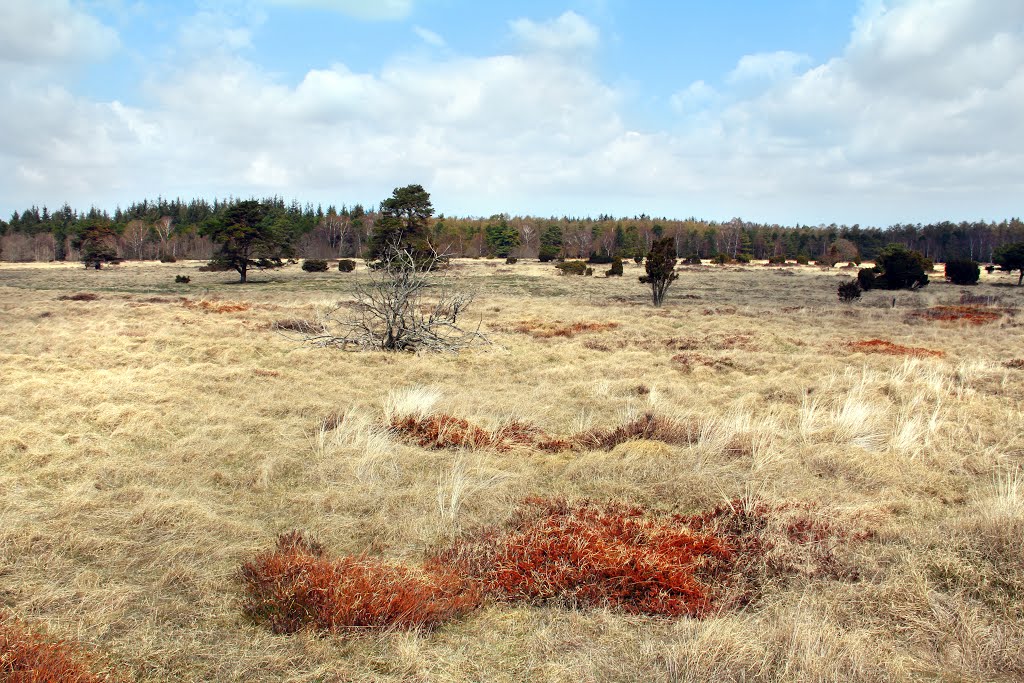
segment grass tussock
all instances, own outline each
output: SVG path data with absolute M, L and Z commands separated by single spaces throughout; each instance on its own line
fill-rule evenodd
M 66 642 L 49 639 L 27 628 L 8 616 L 0 614 L 0 680 L 10 683 L 111 683 L 121 679 L 107 673 L 97 673 L 95 661 L 75 646 Z
M 437 568 L 429 572 L 364 557 L 329 558 L 321 546 L 297 531 L 279 536 L 275 549 L 258 555 L 242 567 L 241 575 L 247 593 L 243 606 L 245 613 L 256 622 L 265 624 L 276 633 L 293 633 L 305 629 L 329 632 L 360 630 L 430 629 L 465 613 L 479 603 L 471 587 L 453 573 Z
M 918 347 L 913 347 L 896 344 L 886 340 L 876 339 L 866 340 L 853 342 L 848 345 L 852 350 L 867 353 L 872 353 L 888 355 L 914 357 L 944 357 L 945 353 L 942 351 Z
M 253 305 L 247 302 L 225 301 L 197 300 L 182 298 L 181 303 L 185 308 L 199 310 L 210 313 L 216 313 L 220 314 L 250 311 Z

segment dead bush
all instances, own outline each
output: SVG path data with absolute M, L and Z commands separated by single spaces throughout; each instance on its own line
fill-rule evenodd
M 66 642 L 51 640 L 27 628 L 10 617 L 0 613 L 0 680 L 10 683 L 110 683 L 121 678 L 109 673 L 99 673 L 96 661 L 75 646 Z
M 632 614 L 700 617 L 708 612 L 715 595 L 698 579 L 698 574 L 730 560 L 732 552 L 716 538 L 646 513 L 644 509 L 614 504 L 600 505 L 587 501 L 569 505 L 565 500 L 529 499 L 505 528 L 482 531 L 463 539 L 430 560 L 429 567 L 453 567 L 488 596 L 501 601 L 557 605 L 570 608 L 608 607 Z
M 366 557 L 329 558 L 321 545 L 308 540 L 299 531 L 280 535 L 275 550 L 262 553 L 243 565 L 241 575 L 246 592 L 243 608 L 246 614 L 256 622 L 265 624 L 277 633 L 292 633 L 305 629 L 330 632 L 362 630 L 430 629 L 470 611 L 478 605 L 479 599 L 474 589 L 454 573 L 439 566 L 433 566 L 427 571 L 392 564 Z

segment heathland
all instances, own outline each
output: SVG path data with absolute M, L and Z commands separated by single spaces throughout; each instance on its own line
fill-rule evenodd
M 300 330 L 323 310 L 348 307 L 368 271 L 308 273 L 296 266 L 254 275 L 244 286 L 229 272 L 199 272 L 200 262 L 131 262 L 95 271 L 64 264 L 0 264 L 0 612 L 33 632 L 73 644 L 96 670 L 139 681 L 820 681 L 1012 681 L 1024 676 L 1024 330 L 1024 291 L 1008 273 L 985 274 L 972 288 L 933 281 L 920 291 L 869 291 L 852 304 L 838 301 L 835 288 L 858 271 L 801 266 L 685 266 L 658 310 L 632 261 L 617 278 L 560 276 L 552 264 L 459 258 L 436 277 L 477 296 L 467 317 L 492 343 L 453 354 L 355 352 L 302 343 Z M 505 599 L 493 592 L 429 628 L 373 627 L 275 633 L 258 614 L 242 569 L 292 529 L 321 544 L 327 556 L 402 568 L 414 580 L 429 562 L 459 562 L 530 514 L 525 503 L 609 521 L 648 537 L 670 538 L 666 526 L 721 533 L 723 552 L 746 553 L 726 580 L 694 560 L 694 577 L 713 594 L 669 609 L 639 609 L 643 597 Z M 747 524 L 730 536 L 707 521 L 718 515 Z M 630 561 L 646 564 L 641 542 Z

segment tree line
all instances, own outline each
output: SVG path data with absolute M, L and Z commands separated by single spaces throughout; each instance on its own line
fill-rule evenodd
M 823 259 L 842 251 L 870 261 L 889 244 L 900 244 L 938 263 L 962 258 L 989 263 L 998 247 L 1024 241 L 1024 223 L 1018 218 L 989 222 L 983 221 L 893 225 L 886 228 L 843 225 L 785 225 L 751 222 L 737 218 L 724 222 L 704 220 L 656 218 L 643 214 L 631 217 L 541 217 L 498 214 L 485 218 L 440 215 L 429 218 L 426 234 L 436 252 L 467 257 L 587 258 L 592 256 L 628 258 L 647 254 L 657 240 L 670 239 L 676 256 L 684 258 Z M 295 256 L 314 258 L 362 258 L 373 252 L 374 228 L 381 216 L 381 207 L 304 205 L 275 196 L 259 199 L 191 200 L 156 198 L 107 212 L 94 207 L 82 212 L 66 204 L 55 211 L 32 206 L 0 222 L 0 259 L 19 261 L 79 260 L 83 232 L 101 230 L 120 259 L 208 259 L 216 248 L 209 231 L 242 202 L 257 202 L 260 215 L 291 242 Z

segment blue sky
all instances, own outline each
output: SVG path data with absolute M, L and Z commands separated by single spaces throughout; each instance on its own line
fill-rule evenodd
M 0 214 L 34 204 L 114 207 L 145 196 L 278 195 L 316 203 L 377 203 L 396 186 L 419 182 L 432 192 L 437 211 L 453 214 L 529 213 L 545 215 L 650 214 L 797 223 L 839 222 L 884 225 L 896 222 L 1019 216 L 1024 177 L 1024 4 L 1017 0 L 803 0 L 668 3 L 618 0 L 482 3 L 453 0 L 253 0 L 163 2 L 140 0 L 6 0 L 0 8 L 0 127 Z

